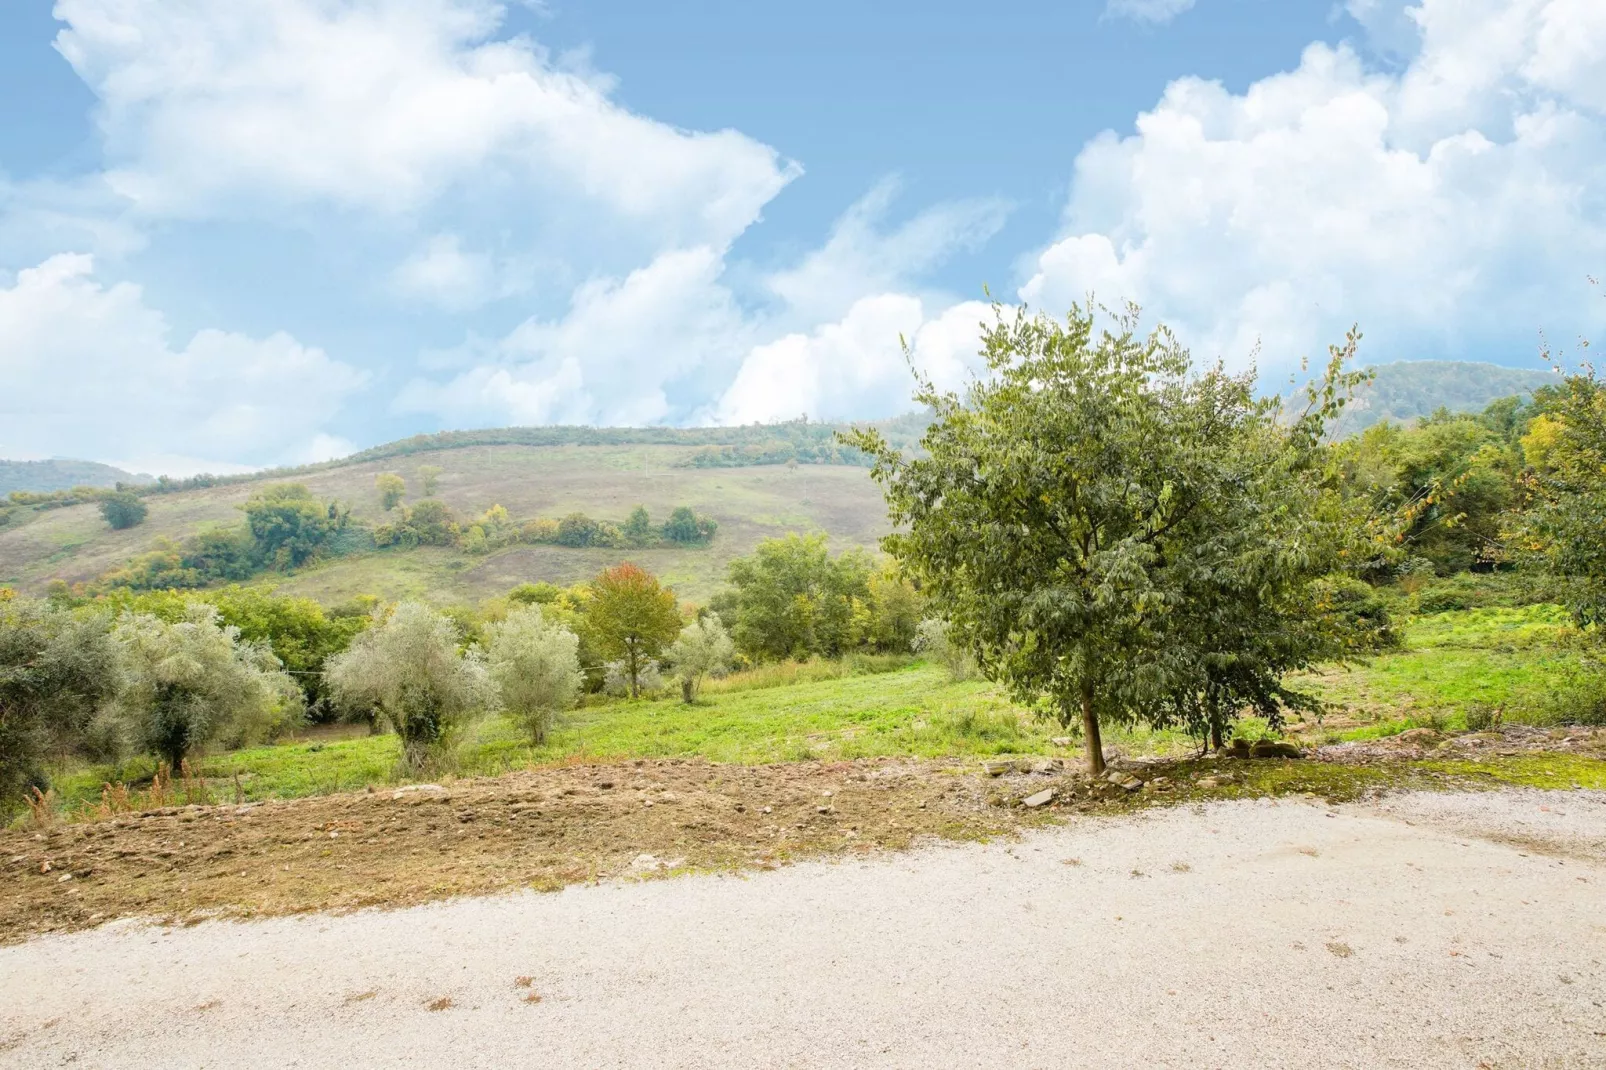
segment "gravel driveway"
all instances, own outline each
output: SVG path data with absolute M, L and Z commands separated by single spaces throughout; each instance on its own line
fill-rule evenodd
M 1008 843 L 953 846 L 736 876 L 688 877 L 465 900 L 403 910 L 161 929 L 125 923 L 0 949 L 0 1067 L 243 1067 L 1594 1067 L 1606 1062 L 1606 792 L 1399 796 L 1380 804 L 1334 807 L 1308 800 L 1219 803 L 1122 819 L 1080 820 Z

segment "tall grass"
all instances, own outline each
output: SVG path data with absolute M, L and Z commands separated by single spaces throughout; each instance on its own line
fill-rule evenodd
M 812 658 L 806 661 L 791 661 L 763 664 L 751 669 L 729 674 L 724 677 L 705 681 L 702 690 L 705 694 L 726 694 L 898 671 L 913 665 L 916 659 L 908 655 L 855 653 L 834 659 Z

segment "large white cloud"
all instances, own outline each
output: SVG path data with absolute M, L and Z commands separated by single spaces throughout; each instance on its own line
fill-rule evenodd
M 797 171 L 772 149 L 734 131 L 695 134 L 633 114 L 609 100 L 607 80 L 560 66 L 527 39 L 496 39 L 505 11 L 491 0 L 255 0 L 245 4 L 206 0 L 58 0 L 55 14 L 67 23 L 56 45 L 100 99 L 99 119 L 110 159 L 109 182 L 148 214 L 188 217 L 235 214 L 258 198 L 274 206 L 309 202 L 394 213 L 417 210 L 444 193 L 470 185 L 493 189 L 535 211 L 558 197 L 567 211 L 587 205 L 671 245 L 728 241 L 755 220 L 760 209 Z
M 262 340 L 213 329 L 198 331 L 181 349 L 173 347 L 166 318 L 146 305 L 139 287 L 126 283 L 104 286 L 95 279 L 92 257 L 64 253 L 18 273 L 11 286 L 0 286 L 0 378 L 7 386 L 0 399 L 0 456 L 55 454 L 106 459 L 142 470 L 174 474 L 237 469 L 241 460 L 264 464 L 322 459 L 351 448 L 326 430 L 346 399 L 363 384 L 365 376 L 280 332 Z
M 1262 339 L 1266 365 L 1281 366 L 1320 349 L 1358 319 L 1377 359 L 1472 352 L 1487 358 L 1500 344 L 1530 349 L 1540 327 L 1565 335 L 1600 321 L 1585 275 L 1606 262 L 1606 5 L 1575 0 L 1429 0 L 1403 12 L 1419 36 L 1414 56 L 1398 74 L 1373 70 L 1349 47 L 1310 46 L 1297 69 L 1254 83 L 1243 95 L 1195 78 L 1174 82 L 1129 138 L 1106 134 L 1087 145 L 1077 160 L 1063 236 L 1036 257 L 1021 296 L 1056 312 L 1093 290 L 1102 301 L 1136 300 L 1174 325 L 1203 354 L 1242 361 Z M 1391 13 L 1365 3 L 1363 14 L 1384 24 Z

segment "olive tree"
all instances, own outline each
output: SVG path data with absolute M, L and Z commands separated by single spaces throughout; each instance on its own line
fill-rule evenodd
M 299 722 L 304 712 L 303 694 L 265 643 L 242 641 L 238 628 L 222 624 L 214 606 L 195 603 L 187 606 L 182 618 L 171 622 L 146 613 L 124 613 L 111 632 L 117 644 L 123 679 L 115 707 L 130 739 L 177 771 L 190 752 L 214 741 L 237 745 L 275 734 Z
M 26 787 L 48 787 L 42 764 L 48 756 L 83 750 L 99 712 L 119 689 L 121 677 L 108 617 L 102 613 L 75 612 L 30 599 L 0 599 L 0 812 L 15 804 Z
M 486 628 L 485 661 L 502 705 L 537 745 L 543 742 L 556 714 L 574 706 L 583 684 L 576 635 L 560 623 L 546 618 L 538 605 L 531 605 L 512 611 L 505 619 Z
M 667 651 L 667 656 L 680 680 L 683 701 L 688 704 L 695 702 L 703 679 L 709 675 L 719 676 L 728 670 L 735 653 L 734 644 L 717 614 L 709 613 L 686 627 Z
M 372 627 L 355 637 L 346 651 L 328 660 L 326 673 L 335 701 L 348 708 L 375 708 L 401 739 L 404 764 L 411 769 L 421 769 L 444 759 L 459 730 L 472 717 L 495 703 L 495 691 L 478 653 L 460 651 L 458 629 L 449 618 L 422 603 L 408 601 L 398 604 L 388 613 L 377 613 Z
M 1139 337 L 1135 310 L 1119 317 L 1114 330 L 1096 330 L 1092 312 L 1074 308 L 1064 323 L 1022 309 L 983 331 L 987 374 L 961 396 L 921 381 L 915 397 L 934 412 L 919 457 L 905 458 L 872 429 L 853 433 L 849 441 L 871 455 L 897 531 L 886 542 L 985 673 L 1083 732 L 1090 772 L 1104 770 L 1100 724 L 1175 720 L 1203 683 L 1210 664 L 1242 668 L 1231 697 L 1255 688 L 1272 691 L 1281 674 L 1339 644 L 1321 627 L 1300 632 L 1299 642 L 1281 643 L 1319 603 L 1313 586 L 1341 563 L 1360 530 L 1354 517 L 1333 512 L 1322 486 L 1323 427 L 1355 380 L 1342 371 L 1356 339 L 1335 355 L 1303 416 L 1281 422 L 1279 400 L 1256 398 L 1253 373 L 1229 376 L 1220 365 L 1195 370 L 1186 351 L 1162 328 Z

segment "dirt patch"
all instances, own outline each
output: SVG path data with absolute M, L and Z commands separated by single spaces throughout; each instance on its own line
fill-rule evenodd
M 188 920 L 214 916 L 254 916 L 403 904 L 524 887 L 543 889 L 611 877 L 649 877 L 680 870 L 773 866 L 817 854 L 906 847 L 919 837 L 982 838 L 1031 820 L 999 806 L 1012 788 L 931 763 L 873 761 L 744 767 L 670 760 L 570 766 L 481 779 L 250 805 L 170 808 L 36 831 L 0 831 L 0 942 L 14 942 L 34 934 L 91 927 L 124 915 Z

